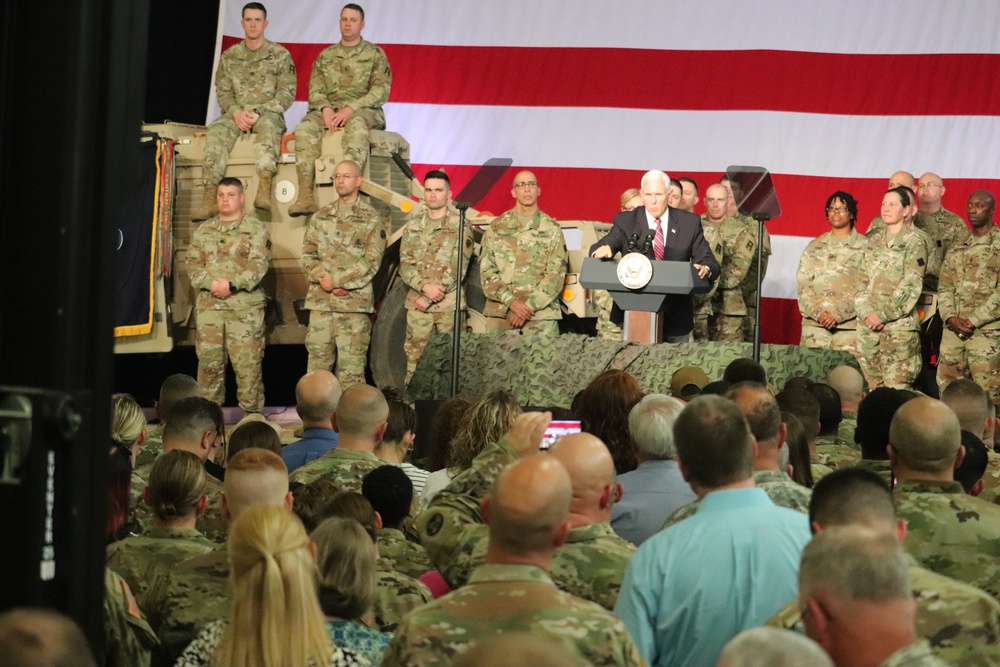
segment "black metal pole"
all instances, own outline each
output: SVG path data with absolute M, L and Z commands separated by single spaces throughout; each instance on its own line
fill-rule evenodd
M 763 277 L 762 260 L 763 231 L 765 222 L 770 219 L 770 215 L 766 213 L 755 213 L 751 216 L 758 222 L 757 237 L 757 268 L 755 299 L 755 315 L 753 349 L 752 355 L 754 360 L 760 362 L 761 330 L 761 289 Z
M 459 389 L 460 347 L 462 319 L 461 315 L 462 303 L 462 295 L 464 248 L 464 229 L 466 221 L 466 213 L 470 203 L 464 202 L 455 202 L 455 206 L 459 212 L 459 225 L 457 243 L 456 280 L 456 298 L 453 327 L 452 348 L 452 358 L 451 397 L 457 396 Z

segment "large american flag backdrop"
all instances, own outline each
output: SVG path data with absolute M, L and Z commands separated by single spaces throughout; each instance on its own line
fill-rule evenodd
M 393 69 L 393 85 L 386 111 L 388 128 L 409 140 L 415 171 L 445 167 L 456 191 L 491 157 L 511 157 L 515 168 L 531 168 L 540 179 L 542 209 L 559 219 L 611 221 L 624 188 L 637 187 L 641 174 L 652 167 L 695 178 L 703 192 L 731 165 L 759 165 L 771 170 L 784 215 L 768 223 L 774 252 L 763 288 L 763 341 L 796 344 L 800 335 L 794 271 L 807 242 L 827 229 L 823 206 L 828 195 L 839 188 L 853 193 L 860 202 L 859 229 L 863 232 L 878 210 L 889 175 L 898 170 L 939 173 L 945 182 L 944 206 L 964 217 L 966 198 L 977 187 L 1000 194 L 1000 6 L 995 0 L 757 0 L 753 2 L 648 0 L 365 0 L 365 38 L 384 47 Z M 307 109 L 309 71 L 318 51 L 339 39 L 340 2 L 328 0 L 268 0 L 268 38 L 289 48 L 298 68 L 297 100 L 285 116 L 291 131 Z M 220 51 L 242 38 L 240 0 L 221 0 L 218 45 Z M 506 176 L 478 207 L 498 214 L 513 204 Z M 210 100 L 209 120 L 219 113 Z

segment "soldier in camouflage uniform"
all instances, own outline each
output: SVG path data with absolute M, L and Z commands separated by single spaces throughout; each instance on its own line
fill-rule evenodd
M 342 144 L 345 158 L 353 161 L 362 169 L 369 158 L 370 129 L 385 129 L 385 118 L 382 106 L 388 101 L 392 80 L 392 74 L 386 55 L 380 47 L 361 38 L 364 25 L 364 10 L 356 4 L 348 4 L 341 10 L 340 21 L 341 41 L 323 50 L 314 61 L 309 82 L 309 110 L 295 129 L 296 169 L 299 187 L 298 199 L 289 208 L 289 215 L 300 216 L 316 213 L 318 207 L 314 197 L 315 162 L 320 156 L 322 139 L 325 132 L 342 129 Z
M 295 99 L 296 81 L 295 66 L 287 49 L 264 38 L 264 32 L 268 24 L 265 7 L 259 3 L 249 3 L 243 8 L 241 24 L 245 33 L 245 39 L 226 50 L 221 57 L 215 79 L 218 103 L 223 114 L 209 125 L 205 144 L 203 174 L 204 197 L 201 207 L 191 216 L 194 221 L 206 220 L 214 215 L 216 186 L 225 175 L 231 151 L 238 137 L 245 132 L 258 135 L 256 167 L 259 179 L 254 207 L 269 212 L 272 178 L 277 169 L 278 154 L 285 129 L 284 113 Z
M 946 191 L 942 180 L 938 175 L 929 172 L 920 176 L 917 192 L 919 203 L 919 209 L 913 217 L 913 225 L 928 235 L 939 249 L 942 262 L 953 247 L 965 241 L 969 235 L 969 230 L 962 218 L 942 207 L 941 200 Z
M 599 309 L 596 329 L 597 337 L 613 340 L 622 340 L 623 336 L 622 328 L 611 320 L 614 303 L 611 293 L 605 290 L 594 290 L 593 299 L 595 306 Z M 640 190 L 632 187 L 623 192 L 620 198 L 621 212 L 630 212 L 643 205 Z
M 151 651 L 157 647 L 159 641 L 143 614 L 126 581 L 106 567 L 104 577 L 104 615 L 105 633 L 104 660 L 101 664 L 107 667 L 149 667 L 151 659 Z
M 516 632 L 549 637 L 576 649 L 592 665 L 642 665 L 642 659 L 622 623 L 603 608 L 557 589 L 546 570 L 565 533 L 573 491 L 570 477 L 560 462 L 551 456 L 525 456 L 502 471 L 484 503 L 489 515 L 489 557 L 473 572 L 467 585 L 407 615 L 400 624 L 382 662 L 386 667 L 424 667 L 448 664 L 478 640 Z M 508 437 L 536 451 L 548 416 L 531 413 L 520 416 Z M 526 428 L 525 438 L 512 434 Z
M 417 519 L 417 531 L 432 561 L 453 589 L 467 584 L 474 569 L 483 563 L 487 552 L 487 531 L 479 504 L 503 468 L 537 448 L 502 440 L 487 446 L 473 462 L 472 467 L 455 477 L 447 487 L 436 495 L 429 506 Z M 614 533 L 610 526 L 610 505 L 605 520 L 585 523 L 581 517 L 569 531 L 565 543 L 553 555 L 550 573 L 558 588 L 612 609 L 620 587 L 624 569 L 636 548 Z M 558 449 L 568 456 L 574 440 L 564 440 Z M 596 448 L 584 438 L 584 447 L 591 450 Z
M 411 509 L 414 505 L 414 486 L 402 468 L 395 465 L 383 465 L 367 473 L 362 480 L 361 492 L 381 519 L 381 527 L 378 531 L 377 542 L 379 557 L 395 570 L 416 578 L 434 569 L 425 550 L 419 543 L 408 540 L 404 532 Z
M 192 287 L 197 291 L 196 305 L 198 382 L 205 397 L 221 405 L 225 400 L 225 369 L 227 354 L 231 362 L 237 379 L 239 406 L 246 412 L 259 412 L 265 407 L 261 363 L 264 353 L 264 309 L 266 298 L 261 283 L 269 267 L 271 244 L 266 226 L 257 218 L 243 214 L 244 196 L 242 183 L 237 178 L 226 178 L 219 182 L 217 199 L 219 215 L 201 224 L 194 232 L 187 250 L 187 270 Z
M 799 310 L 802 315 L 802 333 L 799 345 L 843 350 L 854 353 L 856 346 L 856 322 L 855 295 L 858 287 L 862 282 L 862 262 L 865 240 L 854 228 L 857 216 L 857 201 L 848 193 L 839 191 L 827 198 L 826 210 L 831 230 L 809 243 L 800 259 L 797 276 Z
M 346 159 L 337 165 L 335 186 L 339 197 L 338 201 L 323 208 L 311 218 L 304 235 L 301 263 L 310 281 L 305 304 L 310 311 L 310 321 L 305 343 L 308 354 L 308 371 L 333 369 L 336 356 L 336 374 L 343 387 L 365 382 L 365 366 L 371 331 L 371 314 L 374 310 L 372 280 L 380 266 L 386 243 L 386 234 L 383 219 L 359 194 L 362 179 L 359 165 Z
M 978 190 L 969 195 L 968 214 L 973 233 L 954 246 L 946 257 L 940 277 L 938 309 L 946 328 L 942 338 L 937 380 L 941 392 L 952 381 L 961 377 L 971 377 L 986 391 L 994 405 L 1000 405 L 1000 232 L 992 219 L 995 206 L 995 198 L 986 190 Z
M 229 558 L 224 546 L 219 546 L 214 551 L 185 560 L 168 569 L 158 570 L 141 604 L 161 642 L 160 652 L 155 656 L 154 665 L 173 665 L 178 656 L 208 623 L 229 617 L 231 594 L 229 584 Z M 279 456 L 267 450 L 252 447 L 235 454 L 229 462 L 225 481 L 224 516 L 230 523 L 247 508 L 257 504 L 267 504 L 291 509 L 292 497 L 288 490 L 287 468 Z
M 381 632 L 392 633 L 407 614 L 434 599 L 430 589 L 423 583 L 417 579 L 395 570 L 389 561 L 380 557 L 377 564 L 375 601 L 373 607 L 375 624 Z
M 409 220 L 401 240 L 399 275 L 409 288 L 406 299 L 407 327 L 404 348 L 407 358 L 406 384 L 411 379 L 417 363 L 430 338 L 437 333 L 447 333 L 453 330 L 457 287 L 456 274 L 459 212 L 448 206 L 450 198 L 450 179 L 443 171 L 430 171 L 424 179 L 424 208 L 418 218 Z M 464 280 L 473 249 L 472 226 L 466 221 L 463 237 L 462 282 Z M 463 297 L 463 312 L 466 303 Z
M 530 335 L 557 335 L 562 313 L 559 300 L 564 282 L 567 260 L 564 238 L 557 222 L 539 210 L 537 201 L 540 191 L 535 175 L 529 171 L 521 171 L 515 176 L 512 194 L 517 202 L 515 207 L 493 220 L 483 236 L 481 250 L 481 277 L 483 290 L 487 300 L 484 313 L 489 331 L 517 330 Z
M 713 301 L 719 288 L 720 280 L 712 281 L 712 286 L 708 292 L 691 295 L 694 311 L 693 319 L 694 323 L 693 336 L 694 341 L 706 341 L 710 340 L 709 322 L 713 315 Z M 724 263 L 724 245 L 720 230 L 721 225 L 712 224 L 706 220 L 707 214 L 701 216 L 703 234 L 720 268 Z M 719 193 L 715 192 L 715 206 L 718 206 Z
M 742 321 L 742 340 L 752 341 L 754 336 L 754 327 L 756 319 L 756 304 L 758 275 L 766 275 L 769 259 L 772 253 L 770 236 L 765 224 L 739 212 L 739 206 L 744 198 L 741 181 L 724 177 L 719 182 L 727 190 L 727 215 L 745 226 L 754 243 L 754 247 L 746 277 L 740 287 L 746 309 L 746 315 Z M 759 228 L 761 232 L 762 251 L 760 264 L 757 259 L 756 244 Z
M 910 206 L 909 190 L 901 187 L 889 191 L 883 196 L 882 215 L 888 224 L 885 231 L 870 237 L 863 258 L 864 284 L 856 299 L 858 359 L 870 389 L 882 386 L 906 388 L 917 378 L 921 364 L 917 306 L 924 271 L 927 265 L 927 254 L 925 245 L 914 231 L 905 227 L 904 214 Z
M 717 184 L 709 187 L 705 195 L 706 212 L 702 217 L 702 227 L 714 226 L 716 230 L 713 235 L 718 239 L 713 245 L 713 254 L 722 256 L 721 270 L 716 291 L 711 301 L 711 315 L 709 319 L 709 338 L 714 341 L 743 342 L 743 321 L 747 316 L 747 306 L 742 288 L 752 262 L 756 256 L 756 241 L 744 224 L 726 214 L 729 196 L 722 185 Z
M 953 665 L 967 664 L 963 660 L 977 649 L 988 648 L 995 650 L 1000 644 L 1000 603 L 981 590 L 922 568 L 908 555 L 908 570 L 914 598 L 917 604 L 916 628 L 918 636 L 929 640 L 935 655 Z M 855 469 L 835 472 L 817 484 L 814 490 L 810 511 L 814 531 L 836 526 L 861 525 L 902 540 L 901 523 L 897 521 L 888 484 L 877 475 Z M 768 624 L 800 632 L 804 631 L 798 600 L 794 600 L 769 620 Z
M 954 470 L 960 455 L 960 426 L 954 412 L 940 401 L 921 396 L 904 404 L 894 415 L 890 432 L 890 460 L 898 482 L 893 494 L 898 516 L 907 521 L 909 531 L 904 545 L 920 564 L 934 571 L 983 589 L 1000 599 L 1000 507 L 965 494 L 961 484 L 954 481 Z

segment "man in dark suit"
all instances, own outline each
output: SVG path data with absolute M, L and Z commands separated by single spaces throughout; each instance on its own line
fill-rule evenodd
M 630 239 L 636 238 L 635 250 L 640 251 L 647 236 L 652 235 L 647 256 L 652 260 L 691 261 L 701 277 L 713 280 L 719 275 L 720 267 L 704 237 L 699 217 L 692 213 L 668 207 L 669 178 L 663 171 L 651 170 L 644 175 L 641 182 L 642 207 L 616 214 L 612 229 L 605 237 L 590 248 L 591 257 L 610 260 L 617 252 L 626 252 Z M 668 295 L 661 310 L 664 342 L 673 343 L 688 342 L 693 328 L 693 307 L 690 295 Z M 621 322 L 624 314 L 616 306 L 612 314 L 612 321 Z

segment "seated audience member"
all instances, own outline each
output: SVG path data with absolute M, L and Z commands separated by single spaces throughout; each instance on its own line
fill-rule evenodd
M 856 432 L 856 441 L 861 450 L 862 457 L 855 466 L 877 473 L 889 484 L 893 485 L 894 481 L 887 451 L 891 422 L 898 409 L 907 401 L 911 400 L 910 396 L 898 390 L 886 387 L 880 387 L 870 392 L 859 405 Z
M 803 611 L 806 633 L 828 653 L 837 667 L 857 667 L 865 665 L 919 665 L 923 667 L 947 667 L 945 663 L 934 657 L 927 642 L 918 639 L 915 628 L 915 604 L 911 593 L 906 553 L 893 536 L 859 526 L 829 528 L 816 535 L 804 550 L 799 575 L 799 603 Z
M 842 365 L 834 368 L 827 375 L 826 382 L 838 393 L 841 402 L 842 418 L 838 432 L 838 437 L 845 443 L 856 447 L 854 432 L 857 426 L 857 417 L 858 407 L 864 396 L 864 381 L 860 371 L 851 366 Z
M 576 667 L 585 661 L 576 650 L 550 638 L 531 635 L 524 633 L 510 633 L 500 636 L 484 639 L 462 653 L 452 663 L 452 667 Z
M 792 392 L 807 391 L 815 382 L 813 379 L 805 375 L 797 375 L 788 378 L 782 388 L 782 392 Z
M 789 412 L 782 411 L 781 420 L 786 429 L 786 446 L 782 449 L 788 451 L 788 466 L 792 469 L 787 473 L 797 484 L 811 489 L 814 485 L 811 469 L 808 444 L 804 429 L 796 416 Z
M 470 467 L 474 458 L 489 444 L 499 439 L 510 427 L 517 416 L 522 413 L 515 397 L 507 391 L 496 390 L 475 401 L 465 414 L 452 440 L 446 467 L 431 474 L 426 481 L 421 500 L 425 505 L 458 474 Z
M 700 394 L 702 390 L 710 381 L 708 377 L 701 368 L 694 366 L 684 366 L 673 373 L 670 384 L 671 390 L 671 395 L 676 398 L 687 401 Z
M 231 460 L 234 455 L 240 451 L 251 448 L 258 448 L 270 451 L 280 456 L 282 447 L 279 434 L 271 423 L 255 419 L 247 421 L 235 428 L 229 439 L 227 455 L 227 460 Z
M 407 539 L 403 531 L 405 522 L 409 513 L 414 493 L 414 489 L 411 481 L 401 468 L 389 465 L 378 468 L 365 475 L 362 482 L 361 494 L 369 501 L 381 519 L 381 527 L 378 533 L 378 553 L 395 571 L 417 578 L 433 569 L 426 552 L 422 546 Z
M 816 442 L 817 462 L 834 469 L 855 464 L 860 458 L 860 451 L 853 444 L 853 436 L 848 444 L 840 438 L 840 424 L 842 420 L 842 405 L 840 397 L 836 390 L 829 385 L 822 383 L 814 383 L 806 390 L 816 398 L 820 405 L 819 432 Z
M 964 452 L 961 464 L 954 470 L 954 479 L 961 484 L 967 495 L 978 496 L 983 492 L 985 486 L 983 476 L 988 466 L 988 452 L 984 443 L 974 434 L 965 430 L 961 430 L 961 446 Z
M 921 567 L 907 555 L 910 583 L 917 606 L 916 625 L 917 635 L 930 641 L 935 655 L 952 665 L 965 665 L 967 659 L 981 651 L 996 651 L 1000 641 L 1000 604 L 983 591 Z M 889 487 L 876 473 L 854 467 L 833 472 L 817 484 L 810 507 L 810 521 L 814 533 L 838 526 L 863 526 L 877 532 L 889 535 L 902 543 L 907 529 L 905 521 L 897 520 Z M 797 600 L 793 600 L 770 620 L 768 624 L 802 632 L 802 614 Z
M 745 416 L 733 402 L 716 396 L 700 396 L 687 405 L 676 420 L 674 434 L 681 470 L 702 502 L 696 514 L 654 535 L 639 548 L 628 566 L 615 609 L 636 642 L 648 666 L 714 665 L 726 642 L 742 630 L 761 624 L 796 594 L 795 577 L 802 548 L 809 539 L 808 518 L 802 513 L 776 506 L 753 482 L 753 440 Z
M 767 627 L 760 627 L 743 631 L 728 642 L 723 650 L 715 667 L 834 667 L 829 657 L 818 644 L 800 634 Z
M 146 442 L 137 455 L 135 465 L 138 470 L 144 470 L 148 473 L 149 467 L 155 459 L 163 451 L 162 433 L 169 417 L 169 413 L 175 403 L 182 399 L 201 395 L 196 379 L 186 374 L 173 374 L 165 379 L 160 388 L 158 399 L 155 404 L 155 408 L 158 424 L 147 428 Z
M 731 384 L 746 381 L 756 382 L 765 386 L 768 386 L 767 372 L 759 362 L 749 358 L 739 358 L 728 364 L 724 371 L 722 379 Z
M 804 428 L 810 453 L 811 470 L 813 479 L 817 481 L 830 472 L 832 468 L 824 464 L 819 463 L 816 451 L 817 441 L 820 425 L 820 403 L 809 391 L 789 391 L 785 390 L 776 395 L 776 399 L 781 410 L 794 414 L 799 420 Z
M 376 593 L 376 566 L 378 551 L 365 530 L 356 520 L 344 518 L 328 518 L 309 536 L 316 546 L 316 557 L 319 576 L 319 603 L 327 618 L 326 625 L 332 639 L 337 646 L 358 652 L 370 660 L 373 666 L 381 664 L 384 651 L 392 636 L 369 627 L 374 621 L 373 609 Z
M 707 384 L 701 390 L 700 395 L 709 395 L 724 396 L 732 388 L 733 383 L 721 380 L 717 381 L 714 381 Z
M 12 667 L 98 667 L 82 631 L 71 618 L 60 612 L 48 609 L 13 608 L 0 614 L 0 663 Z
M 898 481 L 893 493 L 898 515 L 909 522 L 909 532 L 903 546 L 925 567 L 983 589 L 1000 598 L 1000 507 L 965 494 L 961 484 L 954 481 L 954 469 L 961 464 L 963 453 L 958 420 L 953 411 L 940 401 L 920 396 L 904 404 L 893 417 L 889 437 L 889 456 L 893 473 Z
M 382 440 L 376 447 L 374 453 L 381 461 L 401 468 L 413 484 L 414 494 L 419 498 L 430 472 L 419 468 L 408 461 L 415 437 L 416 414 L 412 407 L 405 402 L 401 393 L 393 387 L 382 388 L 389 407 L 386 430 Z
M 967 378 L 960 378 L 949 383 L 941 393 L 941 400 L 953 410 L 958 418 L 962 429 L 976 436 L 985 444 L 987 451 L 987 467 L 982 477 L 983 487 L 978 495 L 981 499 L 996 503 L 1000 497 L 1000 454 L 994 451 L 994 439 L 997 426 L 1000 422 L 993 414 L 993 407 L 986 392 L 972 380 Z
M 126 581 L 110 569 L 104 568 L 104 596 L 103 603 L 104 625 L 104 636 L 103 659 L 101 663 L 104 667 L 148 667 L 151 663 L 151 652 L 158 647 L 158 640 L 142 611 L 137 605 L 134 597 Z
M 450 450 L 452 440 L 457 432 L 465 414 L 472 405 L 471 401 L 463 396 L 454 396 L 441 403 L 431 419 L 431 424 L 424 440 L 417 439 L 412 456 L 418 465 L 432 474 L 445 468 Z
M 133 592 L 140 597 L 144 595 L 156 573 L 188 558 L 213 551 L 217 545 L 203 536 L 195 527 L 197 518 L 203 513 L 207 502 L 207 496 L 204 492 L 206 473 L 197 456 L 189 452 L 174 450 L 159 457 L 154 464 L 149 483 L 142 495 L 152 511 L 153 525 L 140 536 L 129 537 L 107 546 L 107 566 L 125 578 Z
M 172 665 L 182 651 L 207 623 L 227 616 L 230 603 L 229 562 L 226 550 L 218 549 L 212 552 L 190 558 L 155 576 L 144 598 L 139 601 L 161 642 L 160 652 L 154 656 L 154 665 Z M 286 467 L 279 456 L 263 449 L 247 449 L 234 456 L 229 463 L 220 506 L 222 516 L 229 524 L 252 506 L 263 504 L 290 509 L 292 504 Z
M 141 449 L 146 439 L 146 420 L 141 408 L 131 395 L 122 393 L 112 395 L 112 408 L 111 417 L 112 421 L 111 434 L 112 439 L 120 443 L 130 450 L 133 470 L 136 464 L 136 456 Z
M 569 529 L 568 519 L 573 488 L 570 477 L 559 460 L 551 456 L 526 456 L 502 470 L 482 506 L 489 529 L 489 544 L 485 563 L 476 569 L 467 585 L 408 614 L 399 626 L 386 653 L 383 666 L 431 667 L 449 665 L 452 659 L 481 640 L 519 632 L 551 638 L 576 649 L 590 665 L 640 666 L 643 662 L 623 625 L 603 608 L 557 589 L 547 572 L 554 552 L 564 541 Z M 506 437 L 518 451 L 536 451 L 549 418 L 546 413 L 529 413 L 519 418 Z
M 727 395 L 728 399 L 737 405 L 746 418 L 755 444 L 753 456 L 753 484 L 764 491 L 775 505 L 806 513 L 808 508 L 810 494 L 809 489 L 795 482 L 787 473 L 787 465 L 782 470 L 781 461 L 781 451 L 786 447 L 786 428 L 782 421 L 776 400 L 765 386 L 751 382 L 742 382 L 735 385 Z M 669 516 L 663 527 L 668 527 L 694 514 L 698 509 L 700 501 L 696 499 L 691 503 L 678 509 Z
M 299 468 L 290 475 L 290 481 L 308 484 L 323 478 L 331 479 L 341 490 L 359 491 L 363 475 L 383 464 L 373 452 L 382 439 L 387 427 L 388 405 L 384 396 L 378 389 L 365 384 L 356 384 L 344 390 L 333 417 L 333 425 L 339 436 L 337 446 L 319 458 Z
M 354 652 L 341 649 L 330 638 L 316 594 L 316 567 L 311 543 L 300 521 L 288 509 L 269 505 L 258 505 L 247 508 L 234 522 L 227 545 L 231 567 L 231 611 L 225 618 L 214 620 L 204 627 L 175 663 L 176 667 L 207 667 L 212 664 L 236 667 L 254 667 L 258 665 L 305 665 L 328 666 L 366 665 L 367 661 Z
M 673 435 L 673 424 L 684 405 L 681 400 L 659 394 L 647 394 L 631 411 L 629 417 L 629 431 L 637 449 L 639 465 L 636 470 L 623 474 L 618 478 L 623 490 L 622 499 L 612 507 L 611 526 L 618 535 L 638 546 L 661 529 L 666 518 L 676 509 L 694 500 L 696 496 L 682 475 L 677 463 Z
M 420 581 L 393 569 L 390 563 L 380 556 L 377 563 L 376 582 L 376 596 L 374 604 L 374 623 L 383 632 L 393 632 L 403 617 L 412 610 L 433 599 L 431 592 L 427 586 Z M 328 504 L 329 517 L 349 518 L 358 522 L 365 530 L 373 543 L 377 543 L 378 532 L 382 526 L 381 519 L 372 507 L 371 503 L 359 492 L 342 492 L 335 495 Z
M 332 500 L 340 491 L 331 480 L 323 479 L 308 485 L 298 485 L 292 490 L 293 498 L 293 512 L 299 517 L 307 531 L 311 533 L 325 518 L 331 516 L 330 507 Z
M 606 370 L 594 377 L 574 401 L 573 410 L 584 432 L 593 434 L 602 441 L 611 453 L 618 475 L 635 469 L 638 464 L 636 449 L 628 430 L 628 419 L 631 409 L 642 399 L 644 392 L 638 381 L 632 375 L 620 370 Z
M 315 370 L 304 375 L 296 384 L 296 410 L 303 423 L 303 431 L 301 439 L 283 448 L 281 455 L 291 473 L 306 464 L 319 458 L 331 449 L 337 447 L 338 435 L 333 426 L 333 417 L 342 394 L 341 385 L 335 375 L 327 370 Z
M 550 447 L 548 456 L 559 460 L 568 471 L 573 488 L 573 498 L 570 510 L 570 530 L 565 542 L 553 555 L 550 574 L 557 586 L 563 590 L 611 609 L 617 597 L 625 567 L 635 550 L 634 546 L 613 532 L 610 524 L 612 505 L 620 495 L 611 454 L 599 439 L 588 433 L 566 435 Z M 511 441 L 506 436 L 487 446 L 469 469 L 454 479 L 417 519 L 417 529 L 432 561 L 452 589 L 466 584 L 475 568 L 485 561 L 488 545 L 488 530 L 479 507 L 501 470 L 518 459 L 537 454 L 540 441 L 520 450 L 515 448 L 525 443 Z M 532 413 L 549 419 L 549 413 Z
M 107 515 L 105 537 L 108 545 L 131 535 L 136 535 L 142 532 L 144 521 L 142 512 L 138 513 L 139 518 L 135 520 L 136 514 L 131 511 L 131 489 L 134 481 L 131 464 L 132 452 L 128 447 L 112 439 L 109 446 L 109 463 L 107 485 Z M 143 507 L 144 512 L 148 512 L 148 508 Z

